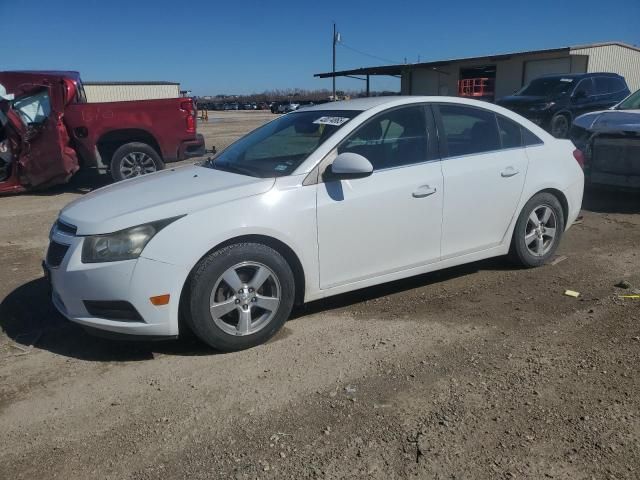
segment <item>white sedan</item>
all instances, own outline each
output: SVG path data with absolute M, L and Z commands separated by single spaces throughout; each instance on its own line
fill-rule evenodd
M 175 337 L 186 327 L 209 345 L 224 352 L 247 348 L 264 342 L 280 329 L 296 304 L 452 266 L 507 254 L 524 267 L 540 266 L 553 255 L 564 232 L 575 221 L 581 206 L 584 180 L 579 155 L 568 140 L 557 140 L 533 123 L 501 107 L 478 101 L 444 97 L 379 97 L 313 106 L 278 118 L 243 137 L 211 160 L 202 164 L 167 170 L 111 185 L 84 196 L 63 209 L 51 232 L 51 241 L 44 264 L 51 283 L 53 303 L 65 317 L 93 330 L 149 338 Z

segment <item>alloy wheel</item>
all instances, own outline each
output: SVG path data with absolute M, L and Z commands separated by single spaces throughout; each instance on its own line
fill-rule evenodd
M 563 115 L 559 115 L 553 120 L 552 131 L 552 135 L 557 138 L 564 138 L 567 136 L 569 128 L 569 123 L 567 117 Z
M 549 205 L 541 205 L 533 209 L 529 216 L 525 230 L 525 244 L 529 252 L 534 256 L 541 257 L 550 251 L 554 244 L 557 232 L 557 219 L 554 211 Z
M 131 178 L 151 173 L 156 172 L 157 168 L 153 158 L 144 152 L 132 152 L 123 157 L 120 167 L 120 172 L 123 178 Z
M 227 269 L 217 280 L 210 295 L 210 308 L 211 318 L 217 326 L 227 333 L 232 335 L 241 336 L 254 334 L 268 325 L 275 315 L 280 304 L 281 296 L 281 289 L 279 280 L 273 271 L 265 265 L 257 262 L 242 262 Z

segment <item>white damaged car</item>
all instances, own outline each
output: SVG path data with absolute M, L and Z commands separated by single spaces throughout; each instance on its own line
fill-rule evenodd
M 460 264 L 508 254 L 525 267 L 540 266 L 553 255 L 564 232 L 573 223 L 581 207 L 584 179 L 571 142 L 554 138 L 529 121 L 501 107 L 467 99 L 440 97 L 380 97 L 318 105 L 282 116 L 246 135 L 208 162 L 160 172 L 115 184 L 93 192 L 66 206 L 53 226 L 44 266 L 51 283 L 53 304 L 65 317 L 93 330 L 149 338 L 176 337 L 182 328 L 191 328 L 198 337 L 216 349 L 230 351 L 256 346 L 274 335 L 287 319 L 293 305 Z

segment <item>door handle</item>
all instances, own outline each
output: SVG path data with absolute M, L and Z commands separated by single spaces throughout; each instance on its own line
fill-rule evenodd
M 435 193 L 436 193 L 437 189 L 435 187 L 431 187 L 428 185 L 425 185 L 418 187 L 418 189 L 411 194 L 415 198 L 423 198 L 431 195 Z
M 506 178 L 514 176 L 518 174 L 520 172 L 511 166 L 510 166 L 501 172 L 501 176 L 504 178 Z

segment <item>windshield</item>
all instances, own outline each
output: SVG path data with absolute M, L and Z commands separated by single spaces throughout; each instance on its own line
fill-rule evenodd
M 567 93 L 574 87 L 574 79 L 566 77 L 556 77 L 546 78 L 542 77 L 534 80 L 516 93 L 516 95 L 531 96 L 556 97 Z
M 270 178 L 289 175 L 315 150 L 325 141 L 354 117 L 360 113 L 359 111 L 345 111 L 328 110 L 324 111 L 302 111 L 285 115 L 249 133 L 223 151 L 214 159 L 203 164 L 204 167 L 218 169 L 255 177 Z
M 617 110 L 631 110 L 640 109 L 640 89 L 628 97 L 618 105 Z

